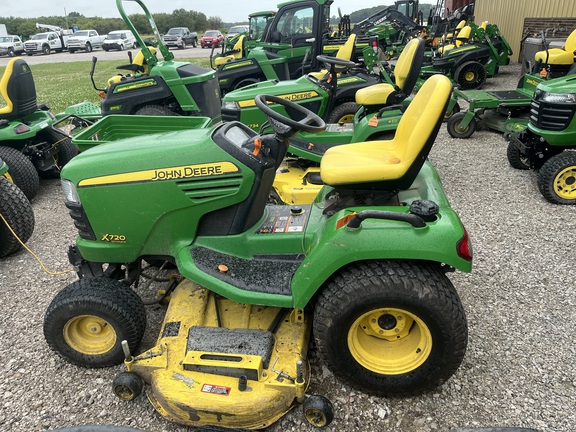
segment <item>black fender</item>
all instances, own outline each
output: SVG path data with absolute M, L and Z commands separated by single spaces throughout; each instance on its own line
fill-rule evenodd
M 128 77 L 117 82 L 110 86 L 106 93 L 106 97 L 102 102 L 101 107 L 103 116 L 111 114 L 132 114 L 137 107 L 154 102 L 161 103 L 172 96 L 172 92 L 162 77 L 145 75 L 138 77 Z

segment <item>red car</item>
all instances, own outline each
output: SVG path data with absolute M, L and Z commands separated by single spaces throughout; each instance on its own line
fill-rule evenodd
M 224 42 L 224 36 L 220 31 L 216 30 L 207 30 L 204 34 L 200 41 L 202 48 L 220 47 Z

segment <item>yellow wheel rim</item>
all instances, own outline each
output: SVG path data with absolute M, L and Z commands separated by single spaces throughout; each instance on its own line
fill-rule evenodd
M 307 421 L 316 427 L 321 428 L 327 425 L 327 420 L 325 414 L 319 409 L 311 408 L 306 410 L 305 415 Z
M 397 375 L 407 373 L 420 367 L 428 358 L 432 349 L 432 335 L 426 324 L 415 315 L 402 309 L 388 308 L 381 308 L 365 313 L 356 320 L 348 332 L 348 346 L 352 355 L 357 362 L 365 368 L 375 373 L 387 375 Z
M 471 82 L 474 81 L 476 74 L 472 71 L 470 71 L 465 73 L 464 77 L 467 82 Z
M 337 123 L 352 123 L 354 118 L 354 115 L 356 114 L 347 114 L 342 116 L 338 119 Z
M 2 176 L 12 183 L 14 183 L 12 176 L 8 173 L 10 172 L 5 172 Z
M 576 199 L 576 166 L 571 166 L 564 169 L 557 174 L 554 180 L 554 187 L 557 195 L 562 198 L 567 200 Z
M 73 349 L 81 354 L 90 355 L 101 355 L 110 351 L 116 345 L 117 336 L 115 331 L 112 326 L 105 320 L 99 317 L 91 315 L 84 315 L 71 318 L 64 327 L 63 332 L 64 338 L 67 344 Z

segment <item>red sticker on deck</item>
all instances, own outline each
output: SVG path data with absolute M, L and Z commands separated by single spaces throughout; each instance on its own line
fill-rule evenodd
M 201 389 L 202 392 L 227 396 L 231 393 L 230 392 L 231 388 L 227 387 L 208 384 L 204 384 Z

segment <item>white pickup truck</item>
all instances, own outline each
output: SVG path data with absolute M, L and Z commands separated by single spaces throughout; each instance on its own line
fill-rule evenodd
M 0 36 L 0 56 L 7 55 L 12 57 L 13 56 L 23 54 L 24 50 L 24 44 L 21 40 L 19 36 L 11 35 L 4 36 Z
M 27 55 L 31 56 L 36 53 L 40 53 L 47 55 L 51 53 L 51 51 L 62 52 L 66 47 L 66 36 L 61 37 L 56 31 L 40 33 L 34 35 L 24 44 L 26 53 Z
M 100 36 L 96 30 L 79 30 L 74 33 L 68 39 L 68 50 L 71 54 L 79 50 L 83 50 L 87 52 L 91 52 L 95 48 L 101 48 L 106 36 Z

